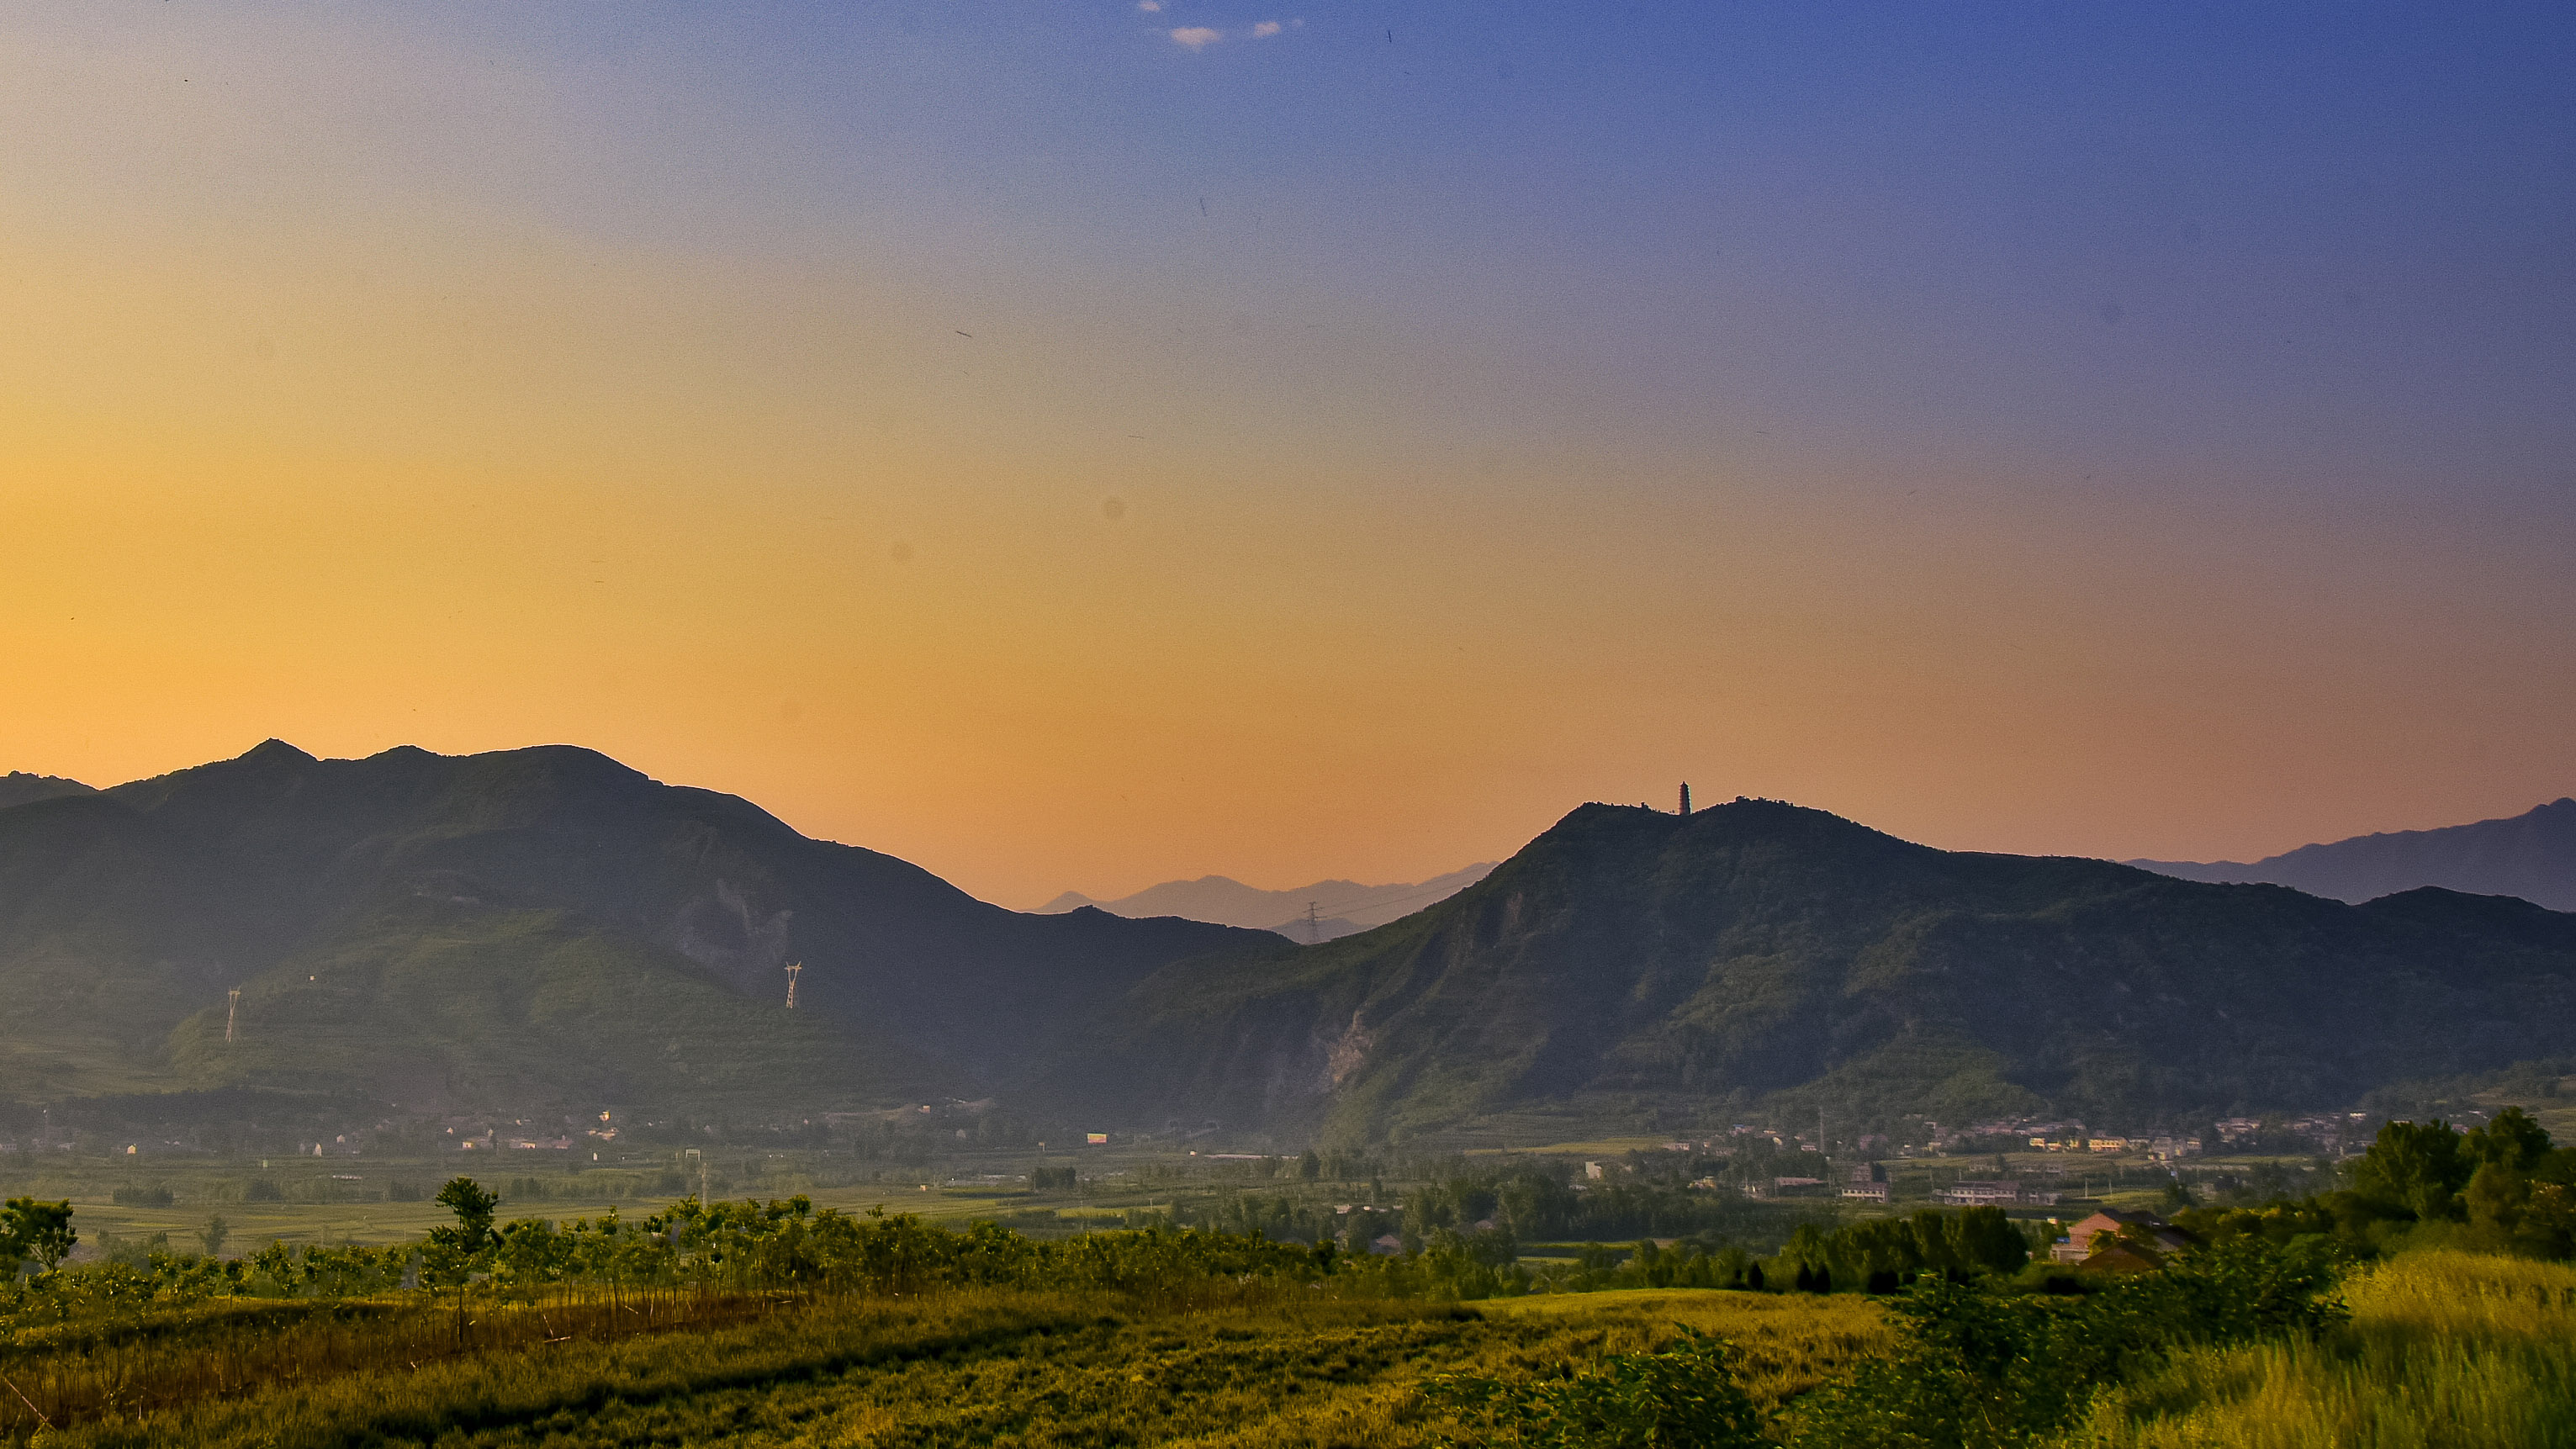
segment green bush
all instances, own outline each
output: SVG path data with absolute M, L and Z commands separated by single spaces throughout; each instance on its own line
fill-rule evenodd
M 1681 1344 L 1663 1352 L 1609 1356 L 1557 1378 L 1507 1379 L 1468 1375 L 1437 1376 L 1425 1384 L 1424 1397 L 1477 1427 L 1473 1438 L 1440 1438 L 1442 1446 L 1487 1445 L 1544 1446 L 1548 1449 L 1749 1449 L 1762 1444 L 1761 1417 L 1736 1377 L 1738 1353 L 1728 1341 L 1680 1325 Z
M 1889 1307 L 1901 1323 L 1897 1352 L 1865 1364 L 1800 1404 L 1793 1416 L 1789 1443 L 1799 1449 L 2010 1449 L 2039 1444 L 2073 1423 L 2099 1391 L 2180 1350 L 2312 1335 L 2344 1318 L 2343 1305 L 2330 1297 L 2337 1260 L 2321 1239 L 2285 1246 L 2253 1239 L 2178 1255 L 2163 1271 L 2118 1281 L 2082 1297 L 2008 1296 L 1926 1275 Z

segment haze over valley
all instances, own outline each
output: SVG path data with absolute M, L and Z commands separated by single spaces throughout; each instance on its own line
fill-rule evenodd
M 1037 909 L 1045 914 L 1091 906 L 1127 917 L 1174 916 L 1271 930 L 1311 944 L 1359 932 L 1414 913 L 1478 881 L 1493 868 L 1491 863 L 1479 863 L 1420 882 L 1369 886 L 1345 880 L 1329 880 L 1287 890 L 1260 890 L 1222 876 L 1166 882 L 1115 900 L 1097 900 L 1069 890 Z

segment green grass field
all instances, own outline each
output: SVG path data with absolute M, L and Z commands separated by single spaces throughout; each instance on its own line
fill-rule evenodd
M 195 1252 L 199 1233 L 213 1215 L 226 1222 L 226 1253 L 250 1252 L 269 1243 L 378 1245 L 415 1240 L 449 1215 L 429 1201 L 384 1201 L 387 1180 L 406 1181 L 424 1198 L 451 1174 L 480 1170 L 505 1189 L 503 1216 L 595 1217 L 614 1208 L 629 1218 L 659 1211 L 683 1192 L 634 1189 L 637 1180 L 659 1175 L 612 1167 L 575 1175 L 554 1164 L 520 1164 L 505 1157 L 494 1163 L 460 1162 L 452 1158 L 313 1162 L 281 1158 L 263 1169 L 254 1162 L 128 1166 L 95 1160 L 38 1173 L 0 1171 L 0 1194 L 66 1199 L 74 1204 L 88 1259 L 104 1239 L 144 1239 L 166 1233 L 173 1247 Z M 756 1184 L 764 1195 L 807 1194 L 817 1206 L 856 1214 L 873 1207 L 950 1223 L 1036 1211 L 1062 1214 L 1067 1227 L 1123 1222 L 1128 1207 L 1011 1192 L 900 1183 L 818 1186 L 791 1172 Z M 298 1200 L 328 1196 L 338 1173 L 354 1171 L 360 1182 L 342 1186 L 346 1201 L 248 1201 L 239 1196 L 242 1183 L 258 1178 L 279 1184 Z M 169 1186 L 178 1199 L 169 1207 L 119 1205 L 112 1193 L 125 1183 Z M 505 1191 L 517 1171 L 541 1175 L 547 1195 L 522 1202 Z M 1142 1191 L 1117 1195 L 1144 1205 L 1156 1196 Z M 586 1183 L 609 1189 L 584 1194 Z M 682 1187 L 695 1191 L 693 1176 Z

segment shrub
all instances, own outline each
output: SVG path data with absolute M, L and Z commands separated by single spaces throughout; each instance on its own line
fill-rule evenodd
M 1565 1449 L 1750 1449 L 1763 1443 L 1759 1413 L 1735 1376 L 1739 1356 L 1731 1342 L 1681 1325 L 1682 1343 L 1664 1352 L 1611 1355 L 1566 1377 L 1510 1380 L 1468 1375 L 1440 1376 L 1425 1383 L 1425 1397 L 1479 1427 L 1474 1438 L 1441 1438 L 1441 1445 L 1561 1446 Z

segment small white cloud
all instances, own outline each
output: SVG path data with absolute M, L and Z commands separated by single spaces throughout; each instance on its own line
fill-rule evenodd
M 1209 27 L 1185 27 L 1173 29 L 1169 33 L 1171 39 L 1178 44 L 1195 52 L 1222 39 L 1223 32 Z
M 1143 12 L 1152 13 L 1160 12 L 1163 7 L 1160 0 L 1138 0 L 1138 9 Z
M 1280 22 L 1274 21 L 1263 21 L 1256 24 L 1251 32 L 1254 38 L 1266 38 L 1280 34 L 1283 28 Z

